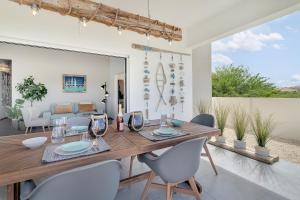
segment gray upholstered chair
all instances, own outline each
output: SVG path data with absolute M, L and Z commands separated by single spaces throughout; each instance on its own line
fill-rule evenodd
M 213 115 L 207 114 L 199 114 L 191 120 L 192 123 L 196 123 L 197 124 L 206 126 L 210 127 L 214 127 L 215 122 L 214 117 Z M 218 173 L 214 163 L 211 156 L 208 148 L 206 143 L 208 142 L 206 141 L 203 146 L 205 151 L 205 153 L 202 153 L 202 156 L 206 156 L 208 157 L 212 167 L 216 175 L 218 175 Z
M 119 185 L 120 178 L 121 164 L 117 161 L 111 160 L 77 168 L 52 176 L 41 183 L 37 186 L 31 181 L 27 181 L 21 184 L 21 200 L 67 200 L 113 200 L 117 193 Z
M 25 107 L 21 109 L 22 115 L 26 129 L 25 132 L 25 134 L 32 131 L 32 127 L 42 127 L 43 131 L 44 133 L 45 131 L 45 127 L 48 127 L 49 131 L 50 129 L 50 119 L 45 117 L 40 117 L 40 113 L 41 113 L 37 108 L 29 107 Z
M 166 188 L 166 199 L 170 200 L 172 191 L 181 192 L 184 190 L 184 194 L 189 194 L 200 200 L 200 194 L 197 188 L 194 176 L 198 169 L 199 168 L 201 152 L 203 145 L 207 138 L 203 138 L 201 139 L 195 139 L 183 142 L 166 151 L 162 155 L 158 156 L 152 153 L 148 153 L 144 154 L 138 156 L 139 161 L 147 164 L 150 168 L 152 170 L 150 174 L 142 195 L 141 199 L 144 200 L 146 197 L 148 191 L 151 186 L 160 187 Z M 188 189 L 178 188 L 177 185 L 188 180 L 191 187 L 191 190 Z M 162 180 L 167 184 L 165 185 L 152 182 L 156 175 L 160 176 Z

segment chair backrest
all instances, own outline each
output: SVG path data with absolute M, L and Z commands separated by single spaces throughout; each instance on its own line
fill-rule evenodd
M 23 107 L 25 108 L 21 108 L 21 111 L 24 122 L 26 127 L 32 126 L 30 124 L 30 122 L 33 120 L 31 119 L 35 119 L 39 118 L 40 112 L 39 108 L 35 107 Z
M 158 164 L 156 165 L 157 169 L 154 171 L 158 171 L 160 176 L 164 181 L 172 183 L 182 182 L 195 175 L 199 167 L 200 162 L 200 158 L 203 145 L 207 138 L 195 139 L 183 142 L 175 146 L 164 153 L 158 158 Z
M 112 160 L 81 167 L 67 171 L 53 176 L 49 178 L 36 187 L 28 198 L 31 200 L 88 200 L 113 200 L 117 193 L 119 185 L 121 165 L 118 161 Z
M 191 120 L 192 123 L 196 123 L 202 125 L 210 127 L 214 127 L 215 121 L 214 116 L 210 114 L 200 114 L 198 115 Z
M 66 124 L 68 127 L 77 126 L 87 126 L 88 128 L 90 121 L 91 120 L 87 117 L 71 117 L 73 118 L 68 118 Z

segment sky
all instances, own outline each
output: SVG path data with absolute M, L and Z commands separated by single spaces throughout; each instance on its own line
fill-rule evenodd
M 300 85 L 300 11 L 288 15 L 277 19 L 264 24 L 227 37 L 212 43 L 212 70 L 215 71 L 216 67 L 233 64 L 236 65 L 243 65 L 247 67 L 253 75 L 259 73 L 263 76 L 268 78 L 270 82 L 274 83 L 277 87 L 288 87 Z

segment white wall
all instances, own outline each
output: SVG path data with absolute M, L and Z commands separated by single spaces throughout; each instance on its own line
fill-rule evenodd
M 212 94 L 212 90 L 211 83 L 212 85 L 211 76 L 211 46 L 209 43 L 208 45 L 204 45 L 197 48 L 193 50 L 193 65 L 192 69 L 193 85 L 193 107 L 197 107 L 200 102 L 207 104 L 211 103 Z
M 62 16 L 52 12 L 42 10 L 37 16 L 33 17 L 28 6 L 20 6 L 15 3 L 7 1 L 0 1 L 0 11 L 1 15 L 0 22 L 1 26 L 0 33 L 0 40 L 39 45 L 51 47 L 55 47 L 79 50 L 119 56 L 123 56 L 128 58 L 128 79 L 127 83 L 128 89 L 128 106 L 129 110 L 143 110 L 144 106 L 142 81 L 143 77 L 143 68 L 144 52 L 130 48 L 132 43 L 146 44 L 147 40 L 144 35 L 140 35 L 136 33 L 125 31 L 120 37 L 115 28 L 110 27 L 97 23 L 92 22 L 83 30 L 79 31 L 78 19 L 66 16 Z M 191 66 L 192 66 L 191 57 L 184 57 L 186 64 L 186 86 L 187 90 L 184 115 L 180 111 L 176 115 L 188 120 L 192 117 L 192 94 L 191 89 L 192 85 Z M 173 42 L 172 47 L 169 46 L 167 41 L 162 39 L 151 38 L 149 45 L 161 48 L 190 53 L 185 47 L 185 42 Z M 154 70 L 157 65 L 159 60 L 159 55 L 152 53 L 150 60 Z M 150 116 L 154 118 L 158 117 L 160 113 L 156 113 L 154 109 L 150 109 Z M 157 95 L 155 90 L 153 90 L 153 102 L 156 102 Z M 22 72 L 26 73 L 25 68 Z
M 43 110 L 49 110 L 50 103 L 89 101 L 99 102 L 100 96 L 104 94 L 100 89 L 100 85 L 104 82 L 108 80 L 109 70 L 109 57 L 105 56 L 95 55 L 90 54 L 56 50 L 9 44 L 0 43 L 0 55 L 5 58 L 12 60 L 12 102 L 21 97 L 15 88 L 18 83 L 22 82 L 24 78 L 31 75 L 35 78 L 36 82 L 44 83 L 48 91 L 45 99 L 41 102 L 35 102 L 34 105 L 39 107 Z M 87 91 L 84 93 L 63 93 L 62 80 L 63 74 L 67 74 L 86 75 L 87 87 Z
M 231 107 L 231 111 L 235 106 L 240 106 L 246 110 L 249 114 L 259 111 L 262 113 L 262 116 L 266 117 L 271 115 L 275 123 L 274 131 L 272 135 L 280 138 L 296 140 L 300 141 L 300 99 L 294 98 L 248 98 L 226 97 L 213 97 L 213 103 L 219 103 L 222 105 L 227 105 Z M 231 113 L 228 123 L 228 127 L 232 127 L 232 115 Z

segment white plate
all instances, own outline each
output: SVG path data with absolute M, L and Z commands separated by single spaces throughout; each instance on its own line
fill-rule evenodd
M 63 151 L 68 152 L 74 152 L 81 151 L 88 148 L 90 146 L 90 142 L 86 141 L 75 141 L 77 142 L 73 142 L 62 144 L 60 147 Z
M 61 149 L 61 146 L 59 146 L 53 151 L 57 154 L 63 156 L 67 156 L 79 154 L 85 152 L 89 150 L 94 146 L 92 145 L 94 144 L 90 143 L 90 146 L 87 148 L 80 151 L 72 152 L 66 152 Z

